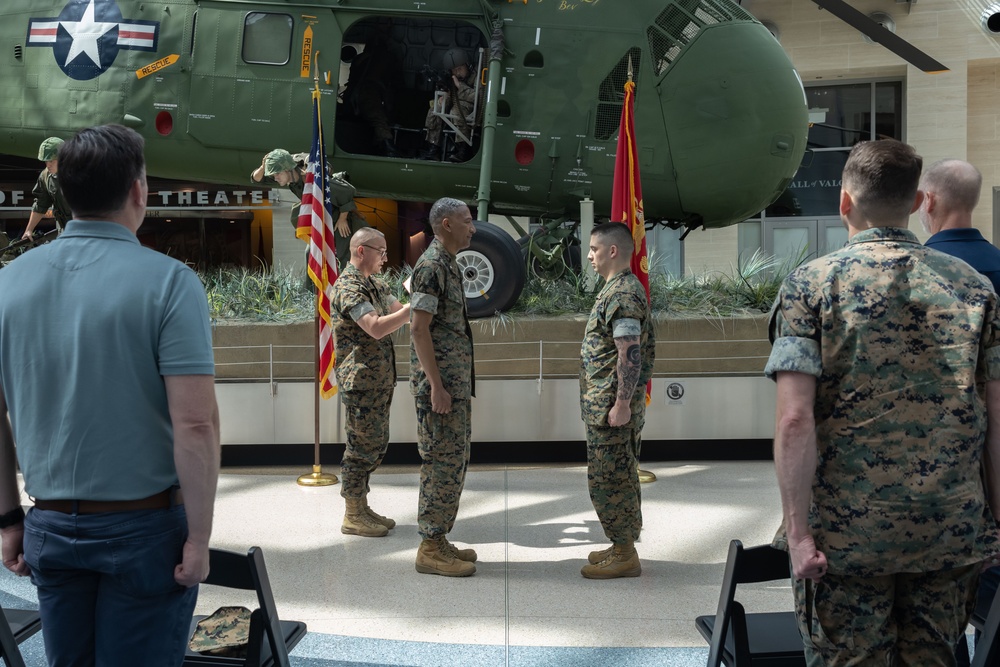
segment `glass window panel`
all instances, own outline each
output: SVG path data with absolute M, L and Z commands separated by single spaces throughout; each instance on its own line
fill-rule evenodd
M 811 87 L 805 88 L 809 112 L 810 127 L 808 137 L 808 147 L 813 148 L 828 148 L 849 147 L 862 140 L 871 138 L 872 89 L 870 83 Z
M 251 12 L 246 17 L 244 29 L 242 55 L 244 61 L 248 63 L 276 65 L 283 65 L 289 63 L 293 28 L 293 18 L 286 14 Z
M 818 216 L 839 215 L 839 197 L 843 168 L 846 162 L 849 150 L 817 152 L 799 168 L 788 187 L 771 206 L 766 209 L 766 215 L 783 217 L 792 216 Z
M 810 256 L 809 239 L 810 228 L 814 223 L 810 223 L 810 227 L 786 227 L 782 228 L 776 227 L 773 231 L 773 255 L 779 262 L 791 267 L 801 260 Z
M 823 242 L 822 253 L 827 254 L 843 248 L 846 244 L 848 239 L 848 233 L 846 227 L 841 223 L 839 224 L 828 224 L 823 227 Z
M 902 130 L 902 82 L 881 82 L 876 84 L 875 109 L 876 126 L 875 131 L 877 138 L 891 138 L 903 141 Z

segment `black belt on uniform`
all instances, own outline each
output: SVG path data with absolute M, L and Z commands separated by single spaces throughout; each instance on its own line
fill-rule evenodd
M 164 509 L 183 504 L 182 494 L 180 488 L 171 488 L 148 497 L 135 500 L 111 501 L 76 500 L 47 500 L 35 499 L 34 507 L 41 510 L 54 511 L 69 514 L 90 514 L 157 509 Z

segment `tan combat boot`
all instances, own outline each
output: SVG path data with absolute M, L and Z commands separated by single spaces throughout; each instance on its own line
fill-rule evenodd
M 589 552 L 588 561 L 591 565 L 599 563 L 612 554 L 614 547 L 613 543 L 612 545 L 605 549 L 596 551 Z
M 346 508 L 341 530 L 343 534 L 371 537 L 381 537 L 387 535 L 388 528 L 372 519 L 365 511 L 363 498 L 345 498 Z
M 362 499 L 365 511 L 373 521 L 382 525 L 388 529 L 392 529 L 396 526 L 396 522 L 392 519 L 381 515 L 373 511 L 369 506 L 367 500 L 367 494 Z
M 641 565 L 633 543 L 614 545 L 610 554 L 596 564 L 588 564 L 581 569 L 581 573 L 585 578 L 594 579 L 609 579 L 627 577 L 638 577 L 641 573 Z
M 418 573 L 435 574 L 453 577 L 466 577 L 475 573 L 476 568 L 473 563 L 464 561 L 457 558 L 444 545 L 448 543 L 442 538 L 423 540 L 417 552 L 415 568 Z
M 441 547 L 442 551 L 446 551 L 459 560 L 472 563 L 477 561 L 477 553 L 472 548 L 464 549 L 459 549 L 449 542 L 446 537 L 442 537 L 443 542 Z

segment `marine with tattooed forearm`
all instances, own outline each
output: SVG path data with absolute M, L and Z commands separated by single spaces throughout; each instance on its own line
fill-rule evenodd
M 581 572 L 585 578 L 602 579 L 640 576 L 641 566 L 635 547 L 642 525 L 637 465 L 644 422 L 646 382 L 651 378 L 655 353 L 655 332 L 647 297 L 641 283 L 629 268 L 634 246 L 629 228 L 621 223 L 605 223 L 595 227 L 591 234 L 588 257 L 596 272 L 605 280 L 589 318 L 581 350 L 581 410 L 587 433 L 588 485 L 594 507 L 611 546 L 591 553 Z

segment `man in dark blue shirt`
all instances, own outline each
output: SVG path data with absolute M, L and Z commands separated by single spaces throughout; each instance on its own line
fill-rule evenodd
M 931 234 L 925 245 L 963 260 L 989 279 L 996 291 L 1000 294 L 1000 249 L 989 242 L 972 225 L 972 213 L 979 200 L 983 175 L 974 166 L 962 160 L 948 159 L 936 162 L 927 169 L 921 179 L 919 188 L 925 196 L 918 215 L 925 230 Z M 1000 567 L 992 567 L 982 572 L 977 596 L 976 615 L 986 618 L 1000 582 Z M 955 653 L 959 667 L 969 665 L 968 653 L 960 649 Z
M 982 181 L 982 175 L 975 167 L 967 162 L 955 159 L 947 159 L 936 162 L 927 169 L 921 179 L 920 188 L 924 193 L 924 200 L 919 210 L 919 216 L 924 229 L 932 235 L 926 242 L 927 246 L 962 259 L 988 278 L 993 285 L 995 291 L 1000 292 L 1000 250 L 984 238 L 978 229 L 972 227 L 972 213 L 979 200 Z

